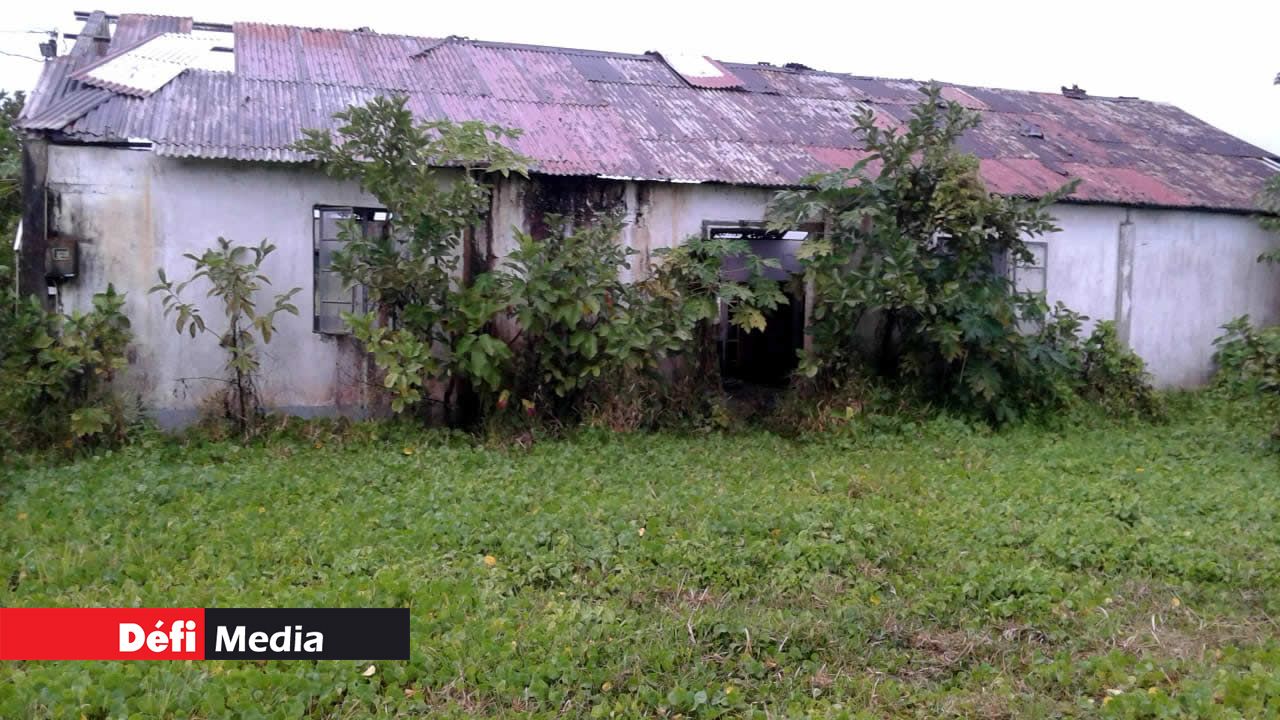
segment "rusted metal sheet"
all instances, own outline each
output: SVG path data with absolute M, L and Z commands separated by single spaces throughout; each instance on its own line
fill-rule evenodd
M 188 33 L 192 32 L 193 20 L 189 17 L 167 16 L 143 14 L 127 14 L 121 16 L 116 23 L 111 44 L 113 50 L 134 46 L 146 39 L 162 33 Z
M 235 74 L 186 69 L 145 99 L 88 87 L 70 77 L 68 61 L 49 63 L 23 123 L 27 127 L 91 141 L 150 138 L 158 155 L 295 163 L 307 159 L 290 148 L 307 127 L 333 127 L 332 113 L 382 94 L 407 93 L 414 113 L 423 118 L 485 121 L 521 129 L 524 135 L 512 143 L 544 174 L 774 186 L 795 185 L 808 175 L 864 158 L 851 116 L 869 107 L 882 128 L 906 123 L 920 97 L 920 82 L 825 73 L 797 67 L 711 62 L 731 84 L 713 87 L 689 83 L 656 53 L 639 55 L 477 41 L 454 37 L 439 39 L 244 23 L 234 25 Z M 1269 154 L 1168 105 L 1125 98 L 1072 98 L 1057 94 L 944 85 L 943 96 L 982 114 L 982 124 L 963 138 L 961 147 L 979 156 L 984 179 L 996 193 L 1038 197 L 1077 177 L 1082 181 L 1074 197 L 1078 201 L 1247 211 L 1255 208 L 1255 194 L 1274 172 L 1261 160 Z M 190 19 L 121 15 L 111 52 L 119 53 L 125 40 L 137 43 L 156 34 L 189 31 Z

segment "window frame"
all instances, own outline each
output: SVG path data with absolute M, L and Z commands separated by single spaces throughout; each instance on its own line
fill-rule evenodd
M 1039 264 L 1025 262 L 1015 258 L 1008 265 L 1014 289 L 1018 292 L 1028 292 L 1040 294 L 1047 297 L 1048 284 L 1049 242 L 1044 240 L 1028 240 L 1023 243 L 1034 257 L 1039 257 Z M 1026 288 L 1022 286 L 1024 271 L 1033 271 L 1027 275 L 1038 273 L 1040 278 L 1037 289 Z
M 349 312 L 365 312 L 368 307 L 368 299 L 364 287 L 358 284 L 350 285 L 350 302 L 322 299 L 323 274 L 334 274 L 328 266 L 322 266 L 322 242 L 345 243 L 336 237 L 325 237 L 325 223 L 329 214 L 345 213 L 337 222 L 354 217 L 359 218 L 363 232 L 367 235 L 372 227 L 381 222 L 383 232 L 387 232 L 391 215 L 385 208 L 345 205 L 318 204 L 313 206 L 312 282 L 312 305 L 313 333 L 328 336 L 345 336 L 352 332 L 345 322 L 340 322 L 338 327 L 325 321 L 333 315 L 320 312 L 327 305 L 345 306 Z

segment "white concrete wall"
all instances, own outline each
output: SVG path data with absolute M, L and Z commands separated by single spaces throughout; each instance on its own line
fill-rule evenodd
M 1037 239 L 1047 241 L 1047 293 L 1050 304 L 1062 302 L 1073 310 L 1089 317 L 1088 330 L 1097 320 L 1114 320 L 1116 316 L 1119 226 L 1126 219 L 1126 209 L 1109 206 L 1060 205 L 1051 210 L 1063 232 Z
M 1280 323 L 1280 268 L 1255 262 L 1261 253 L 1280 246 L 1280 236 L 1262 231 L 1255 219 L 1243 216 L 1174 211 L 1136 210 L 1132 214 L 1136 240 L 1133 265 L 1133 306 L 1129 338 L 1130 345 L 1147 360 L 1150 369 L 1161 385 L 1194 386 L 1209 381 L 1212 371 L 1212 340 L 1221 335 L 1221 324 L 1246 313 L 1263 326 Z
M 358 415 L 365 411 L 365 358 L 349 339 L 312 333 L 313 275 L 312 244 L 312 208 L 317 204 L 378 206 L 354 184 L 335 181 L 311 169 L 292 166 L 186 161 L 158 157 L 146 151 L 52 145 L 49 149 L 48 190 L 55 201 L 51 229 L 82 238 L 79 279 L 63 286 L 62 303 L 67 310 L 88 308 L 91 296 L 111 283 L 127 294 L 126 310 L 132 322 L 135 339 L 123 388 L 141 398 L 168 425 L 192 421 L 205 398 L 224 384 L 207 378 L 226 378 L 225 359 L 214 333 L 192 338 L 175 334 L 173 318 L 164 319 L 158 296 L 146 293 L 157 281 L 157 269 L 164 268 L 170 279 L 186 279 L 194 270 L 184 253 L 200 254 L 222 236 L 241 244 L 256 244 L 265 237 L 278 247 L 263 266 L 274 287 L 260 299 L 265 306 L 273 293 L 301 287 L 294 300 L 301 314 L 277 316 L 278 335 L 261 349 L 262 367 L 260 389 L 266 405 L 301 414 L 327 413 L 336 410 Z M 209 326 L 219 332 L 226 326 L 220 307 L 204 297 L 205 285 L 192 285 L 184 296 L 199 303 Z
M 214 336 L 180 338 L 162 314 L 157 297 L 146 295 L 162 266 L 171 278 L 186 278 L 192 270 L 183 253 L 204 251 L 220 235 L 248 245 L 268 237 L 278 248 L 265 267 L 278 292 L 297 286 L 300 317 L 281 316 L 278 337 L 263 350 L 262 391 L 268 405 L 296 413 L 364 413 L 376 399 L 364 384 L 370 366 L 351 340 L 312 333 L 312 208 L 318 204 L 378 206 L 354 184 L 335 181 L 308 167 L 166 159 L 144 151 L 52 145 L 49 150 L 49 189 L 55 200 L 52 229 L 83 238 L 80 279 L 63 287 L 62 303 L 66 309 L 87 308 L 90 296 L 112 282 L 125 293 L 136 339 L 125 386 L 169 422 L 189 421 L 218 382 L 201 378 L 224 378 L 223 357 Z M 1280 244 L 1280 238 L 1263 232 L 1250 217 L 1218 213 L 1130 209 L 1108 206 L 1058 205 L 1053 210 L 1064 230 L 1048 237 L 1048 295 L 1097 320 L 1114 320 L 1163 385 L 1198 385 L 1210 377 L 1212 341 L 1222 323 L 1245 312 L 1264 323 L 1280 322 L 1280 272 L 1253 262 L 1264 249 Z M 702 232 L 704 222 L 762 222 L 771 193 L 768 189 L 601 180 L 619 184 L 629 224 L 621 239 L 636 249 L 632 275 L 647 273 L 656 250 Z M 516 179 L 500 184 L 495 193 L 491 247 L 499 256 L 511 248 L 513 226 L 528 226 L 528 181 Z M 203 298 L 203 288 L 193 287 L 188 299 L 201 300 L 209 323 L 220 328 L 221 313 Z
M 1208 382 L 1213 372 L 1213 340 L 1221 334 L 1221 324 L 1246 313 L 1263 325 L 1280 323 L 1280 269 L 1255 262 L 1259 254 L 1280 245 L 1280 236 L 1262 230 L 1255 218 L 1236 214 L 1057 204 L 1052 210 L 1064 231 L 1048 237 L 1048 295 L 1051 302 L 1059 300 L 1096 320 L 1114 320 L 1121 337 L 1144 359 L 1158 386 L 1194 387 Z

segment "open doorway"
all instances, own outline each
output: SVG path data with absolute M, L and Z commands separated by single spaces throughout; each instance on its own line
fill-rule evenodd
M 813 230 L 774 231 L 758 224 L 705 223 L 708 238 L 745 240 L 752 252 L 761 258 L 777 260 L 779 267 L 766 270 L 768 277 L 778 283 L 788 299 L 788 303 L 766 313 L 766 329 L 747 331 L 728 323 L 727 309 L 722 308 L 720 343 L 721 373 L 727 390 L 745 386 L 765 388 L 782 388 L 788 384 L 799 361 L 799 351 L 803 348 L 805 328 L 805 296 L 798 276 L 802 269 L 795 255 L 800 245 Z M 726 260 L 723 272 L 729 279 L 746 279 L 744 263 Z
M 778 388 L 786 386 L 798 364 L 799 350 L 803 348 L 804 332 L 804 293 L 795 291 L 793 283 L 778 281 L 789 302 L 766 313 L 766 329 L 748 331 L 727 323 L 724 328 L 721 356 L 721 370 L 724 378 L 762 386 Z

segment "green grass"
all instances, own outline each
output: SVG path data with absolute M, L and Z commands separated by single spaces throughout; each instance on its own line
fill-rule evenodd
M 1270 421 L 1259 407 L 1201 398 L 1177 398 L 1169 424 L 1017 429 L 994 434 L 953 421 L 856 431 L 802 444 L 765 434 L 612 436 L 590 433 L 521 450 L 485 449 L 461 437 L 374 428 L 365 438 L 297 434 L 250 447 L 158 441 L 66 465 L 31 467 L 0 479 L 0 604 L 11 606 L 409 606 L 412 610 L 412 661 L 374 664 L 351 662 L 13 662 L 0 664 L 0 717 L 372 717 L 560 715 L 947 717 L 1275 718 L 1280 706 L 1280 460 L 1263 447 Z

